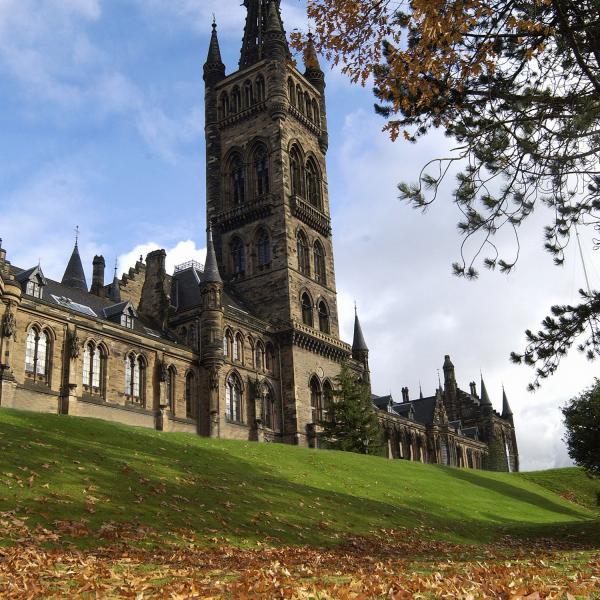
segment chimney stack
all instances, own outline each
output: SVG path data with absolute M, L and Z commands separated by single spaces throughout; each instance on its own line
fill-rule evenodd
M 95 255 L 93 261 L 93 268 L 92 283 L 90 292 L 95 295 L 100 297 L 104 297 L 104 288 L 105 266 L 105 260 L 102 256 Z
M 470 382 L 470 392 L 472 396 L 477 397 L 477 393 L 476 384 L 475 382 Z

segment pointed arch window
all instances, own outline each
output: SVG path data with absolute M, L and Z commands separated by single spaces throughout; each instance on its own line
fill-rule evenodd
M 229 101 L 229 97 L 227 93 L 223 92 L 220 97 L 219 112 L 219 118 L 222 119 L 226 118 L 229 114 L 230 110 Z
M 223 353 L 225 357 L 232 357 L 233 351 L 233 336 L 230 331 L 226 331 L 224 335 L 223 342 Z
M 231 113 L 236 114 L 241 110 L 241 93 L 239 87 L 235 86 L 232 91 L 230 105 Z
M 245 175 L 243 162 L 239 154 L 234 154 L 230 160 L 230 165 L 229 174 L 230 178 L 231 200 L 234 206 L 239 206 L 245 202 Z
M 254 103 L 254 94 L 253 89 L 252 82 L 248 80 L 244 84 L 244 107 L 246 108 L 251 107 Z
M 137 357 L 132 353 L 125 358 L 125 393 L 129 401 L 144 406 L 145 402 L 145 383 L 146 365 L 142 356 Z
M 93 342 L 89 342 L 84 346 L 83 363 L 83 384 L 85 392 L 104 397 L 104 385 L 106 369 L 106 353 L 102 346 L 96 346 Z
M 25 370 L 27 375 L 35 381 L 46 384 L 50 383 L 49 382 L 51 348 L 51 339 L 49 333 L 36 327 L 31 327 L 28 333 L 26 341 L 25 364 Z
M 307 240 L 304 232 L 300 231 L 297 236 L 297 243 L 298 265 L 299 270 L 303 275 L 310 276 L 310 270 L 309 249 Z
M 254 160 L 254 165 L 256 184 L 256 194 L 258 198 L 269 193 L 270 189 L 269 164 L 269 160 L 268 153 L 265 147 L 261 146 L 255 153 Z
M 239 332 L 235 338 L 235 342 L 233 346 L 233 359 L 237 361 L 242 361 L 243 357 L 243 340 L 242 336 Z
M 314 263 L 314 273 L 315 279 L 318 283 L 322 285 L 326 285 L 325 253 L 322 244 L 317 240 L 314 245 L 313 251 Z
M 176 408 L 176 404 L 175 400 L 176 396 L 176 371 L 174 367 L 170 366 L 167 371 L 167 375 L 165 383 L 166 385 L 166 399 L 168 408 L 171 413 L 175 416 Z
M 277 421 L 278 421 L 274 394 L 270 386 L 266 383 L 261 386 L 262 419 L 265 427 L 274 430 L 278 429 Z
M 259 267 L 264 267 L 270 264 L 271 260 L 271 256 L 270 241 L 268 233 L 263 229 L 261 229 L 258 234 L 257 239 L 257 247 L 258 263 Z
M 302 320 L 305 325 L 312 327 L 313 325 L 313 308 L 312 301 L 309 295 L 306 292 L 302 294 L 301 301 Z
M 313 116 L 312 115 L 312 104 L 311 99 L 308 93 L 305 93 L 304 98 L 305 113 L 308 118 L 312 120 Z
M 332 383 L 328 380 L 323 383 L 323 392 L 322 415 L 322 419 L 327 421 L 331 419 L 331 408 L 333 401 L 334 396 Z
M 328 307 L 324 301 L 320 301 L 318 305 L 319 327 L 320 331 L 326 333 L 330 333 L 330 320 Z
M 236 275 L 241 275 L 245 273 L 245 250 L 244 245 L 241 239 L 236 237 L 233 240 L 231 244 L 231 252 L 233 272 Z
M 313 118 L 314 122 L 318 125 L 320 124 L 320 120 L 319 109 L 317 101 L 313 99 L 312 102 L 312 108 Z
M 256 80 L 256 96 L 257 102 L 264 102 L 266 94 L 265 84 L 265 80 L 263 76 L 259 75 Z
M 231 374 L 226 381 L 226 417 L 229 421 L 236 422 L 242 422 L 242 388 L 239 379 L 235 374 Z
M 267 343 L 265 350 L 265 369 L 270 372 L 274 372 L 275 355 L 274 348 L 271 343 Z
M 262 371 L 265 367 L 265 349 L 261 341 L 257 341 L 255 348 L 255 368 Z
M 297 106 L 298 110 L 302 113 L 304 113 L 305 108 L 304 107 L 304 95 L 300 86 L 298 85 L 296 88 L 296 94 Z
M 195 416 L 194 402 L 193 401 L 195 389 L 195 378 L 193 372 L 189 371 L 186 375 L 185 399 L 186 405 L 186 418 L 194 418 Z
M 303 196 L 302 173 L 302 161 L 300 153 L 297 147 L 293 147 L 290 153 L 290 162 L 291 184 L 292 195 Z
M 322 411 L 322 393 L 321 386 L 319 380 L 315 377 L 313 377 L 310 382 L 311 404 L 312 413 L 312 417 L 313 423 L 318 423 L 322 422 L 323 418 Z
M 306 197 L 309 203 L 315 207 L 321 210 L 321 189 L 319 173 L 318 169 L 313 159 L 312 158 L 307 161 L 305 170 L 306 184 Z

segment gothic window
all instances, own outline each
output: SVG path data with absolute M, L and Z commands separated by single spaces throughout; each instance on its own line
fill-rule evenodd
M 231 97 L 230 107 L 231 113 L 236 114 L 241 110 L 241 95 L 239 87 L 234 87 L 232 92 Z
M 302 113 L 304 113 L 304 95 L 300 86 L 297 86 L 296 91 L 297 109 Z
M 275 405 L 275 397 L 271 388 L 268 384 L 264 383 L 261 388 L 262 417 L 264 426 L 273 430 L 278 429 L 277 422 L 277 413 Z
M 254 104 L 254 96 L 252 83 L 249 80 L 244 83 L 244 107 L 247 108 Z
M 231 245 L 231 252 L 233 272 L 236 275 L 241 275 L 245 273 L 245 252 L 244 245 L 241 239 L 236 237 L 232 240 Z
M 265 350 L 263 344 L 258 340 L 255 347 L 255 368 L 258 370 L 264 370 L 265 366 Z
M 182 344 L 187 344 L 188 338 L 187 328 L 186 327 L 182 327 L 179 332 L 179 338 Z
M 166 399 L 168 408 L 174 416 L 176 409 L 175 403 L 176 383 L 176 371 L 174 367 L 170 366 L 167 371 L 166 386 Z
M 320 123 L 319 109 L 317 101 L 313 99 L 312 102 L 312 107 L 313 119 L 316 124 L 319 125 Z
M 291 187 L 292 195 L 303 196 L 302 173 L 302 161 L 300 153 L 297 147 L 294 146 L 290 152 L 290 163 Z
M 256 80 L 256 96 L 257 102 L 263 102 L 265 99 L 265 81 L 263 76 L 259 75 Z
M 314 263 L 314 275 L 315 279 L 318 283 L 322 285 L 326 285 L 325 255 L 323 247 L 321 243 L 317 240 L 314 245 L 313 251 Z
M 295 107 L 296 105 L 296 100 L 295 87 L 292 79 L 291 76 L 288 80 L 288 99 L 291 105 Z
M 258 263 L 259 267 L 264 267 L 270 264 L 271 260 L 271 256 L 270 241 L 268 233 L 263 229 L 261 229 L 258 234 L 256 243 L 257 247 Z
M 223 119 L 227 117 L 230 111 L 229 101 L 229 97 L 227 93 L 223 92 L 220 97 L 219 112 L 219 119 Z
M 146 365 L 142 356 L 137 357 L 133 354 L 129 354 L 125 360 L 125 393 L 129 400 L 134 403 L 139 404 L 143 406 L 145 402 L 145 381 Z
M 313 116 L 312 115 L 312 106 L 311 99 L 308 93 L 305 93 L 304 98 L 305 113 L 308 118 L 312 120 Z
M 320 180 L 318 168 L 313 160 L 310 158 L 307 162 L 305 171 L 306 183 L 306 197 L 310 204 L 311 204 L 317 208 L 321 209 L 321 199 Z
M 104 384 L 106 368 L 106 353 L 102 346 L 96 346 L 93 342 L 89 342 L 84 346 L 83 363 L 83 385 L 86 392 L 97 395 L 104 396 Z
M 197 349 L 197 333 L 196 326 L 192 324 L 189 328 L 188 343 L 188 345 L 194 349 Z
M 223 340 L 223 353 L 225 357 L 231 357 L 233 353 L 233 337 L 230 331 L 226 331 Z
M 331 382 L 327 380 L 323 386 L 323 393 L 322 416 L 323 420 L 331 420 L 331 406 L 333 402 L 333 396 L 334 398 L 333 389 Z
M 29 331 L 26 340 L 25 369 L 28 376 L 41 383 L 49 384 L 51 348 L 51 339 L 48 333 L 33 326 Z
M 329 312 L 326 304 L 324 301 L 320 301 L 318 305 L 319 328 L 322 332 L 326 333 L 330 333 L 330 323 Z
M 236 153 L 230 158 L 230 167 L 229 171 L 230 183 L 231 201 L 234 206 L 242 205 L 245 201 L 245 179 L 244 166 L 240 156 Z
M 272 372 L 274 371 L 275 354 L 273 346 L 271 343 L 267 343 L 265 351 L 265 367 L 267 371 Z
M 313 423 L 319 423 L 323 420 L 322 409 L 322 393 L 321 386 L 319 381 L 316 377 L 312 377 L 310 384 L 311 401 L 312 417 Z
M 313 310 L 312 301 L 309 295 L 306 292 L 302 294 L 301 301 L 302 320 L 305 325 L 312 327 L 313 325 Z
M 195 378 L 193 372 L 189 371 L 186 375 L 185 399 L 186 405 L 186 418 L 193 418 L 195 413 L 193 400 L 194 396 L 195 382 Z
M 237 361 L 243 361 L 243 340 L 242 336 L 239 332 L 236 336 L 235 341 L 233 348 L 233 359 Z
M 270 189 L 269 170 L 269 160 L 268 153 L 265 147 L 261 146 L 255 153 L 254 162 L 256 185 L 256 196 L 259 197 L 263 196 L 269 193 Z
M 229 421 L 236 422 L 242 422 L 242 417 L 241 413 L 242 405 L 242 389 L 240 381 L 236 374 L 232 374 L 227 378 L 226 385 L 226 417 Z
M 309 246 L 305 235 L 301 230 L 297 236 L 297 242 L 298 264 L 299 271 L 304 275 L 309 276 L 310 274 Z

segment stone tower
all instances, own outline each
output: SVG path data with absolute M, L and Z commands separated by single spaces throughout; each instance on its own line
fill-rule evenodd
M 279 0 L 244 0 L 247 13 L 238 71 L 227 75 L 221 57 L 215 24 L 204 70 L 206 119 L 205 124 L 207 163 L 207 222 L 212 226 L 217 263 L 226 290 L 245 304 L 254 315 L 270 323 L 276 329 L 280 345 L 281 371 L 288 380 L 283 382 L 284 409 L 287 431 L 301 437 L 311 420 L 309 372 L 320 372 L 322 381 L 339 373 L 339 360 L 350 357 L 350 349 L 340 342 L 326 167 L 327 135 L 324 76 L 312 43 L 305 57 L 305 69 L 302 74 L 292 61 L 280 12 Z

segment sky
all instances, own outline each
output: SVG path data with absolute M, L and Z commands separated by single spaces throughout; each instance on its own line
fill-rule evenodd
M 0 0 L 0 237 L 12 263 L 25 269 L 40 262 L 46 276 L 60 280 L 73 246 L 75 226 L 80 228 L 79 248 L 90 280 L 93 254 L 103 254 L 109 267 L 116 262 L 121 273 L 141 255 L 159 247 L 167 250 L 167 269 L 191 259 L 202 261 L 205 254 L 205 205 L 204 120 L 202 68 L 206 56 L 213 12 L 217 18 L 222 53 L 229 74 L 237 68 L 245 11 L 236 0 Z M 339 313 L 343 339 L 351 341 L 355 300 L 358 305 L 362 326 L 370 351 L 373 392 L 401 398 L 401 387 L 408 386 L 411 396 L 434 393 L 445 354 L 451 355 L 461 389 L 483 376 L 495 408 L 500 411 L 503 384 L 515 416 L 522 468 L 530 470 L 570 465 L 564 442 L 560 406 L 592 383 L 598 368 L 574 351 L 535 395 L 525 391 L 533 371 L 510 363 L 509 354 L 525 347 L 524 330 L 536 329 L 552 304 L 575 302 L 585 281 L 575 245 L 568 249 L 566 266 L 557 269 L 543 247 L 544 214 L 537 213 L 521 231 L 521 255 L 515 272 L 508 276 L 485 271 L 474 283 L 453 277 L 450 266 L 459 256 L 458 215 L 451 199 L 451 180 L 438 201 L 423 215 L 398 201 L 397 185 L 401 181 L 414 181 L 425 162 L 448 152 L 452 142 L 436 131 L 414 145 L 404 141 L 390 142 L 382 118 L 374 114 L 372 90 L 351 84 L 338 70 L 326 71 L 330 145 L 327 157 L 329 194 L 332 214 Z M 285 29 L 306 28 L 303 0 L 281 0 Z M 590 234 L 583 232 L 582 246 L 593 287 L 600 285 Z M 515 243 L 501 234 L 498 241 L 511 253 Z

